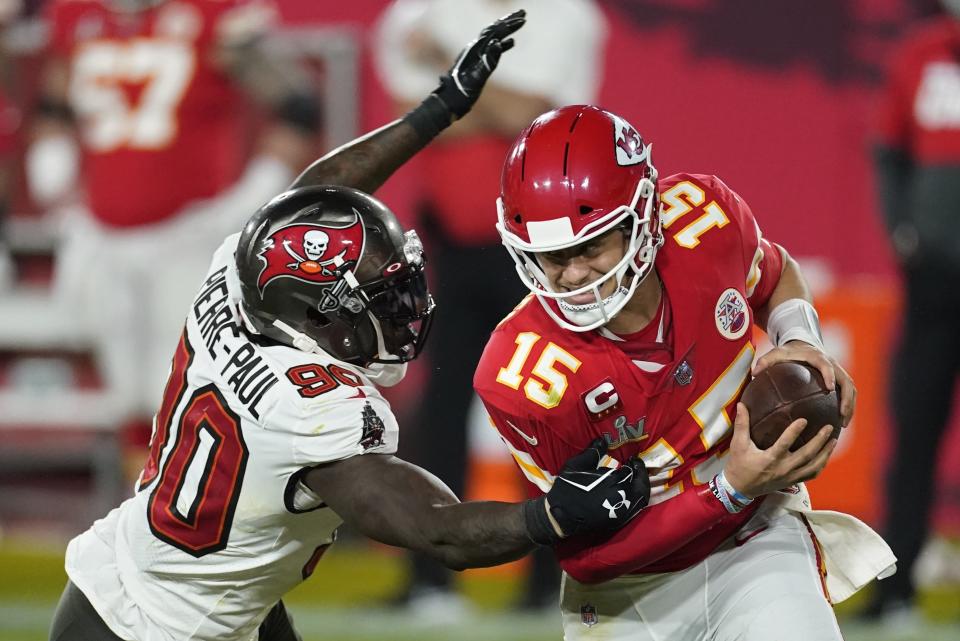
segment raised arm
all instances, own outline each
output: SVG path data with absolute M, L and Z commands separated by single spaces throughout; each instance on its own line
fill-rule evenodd
M 548 494 L 522 503 L 484 502 L 460 503 L 455 495 L 437 478 L 425 470 L 392 456 L 371 454 L 354 457 L 312 469 L 305 477 L 306 484 L 349 524 L 374 540 L 427 553 L 452 569 L 490 566 L 518 558 L 530 551 L 535 543 L 553 544 L 564 538 L 594 531 L 609 531 L 630 521 L 646 503 L 649 493 L 649 482 L 643 466 L 622 466 L 616 469 L 598 468 L 598 464 L 607 449 L 599 440 L 569 461 Z M 612 509 L 608 506 L 622 505 L 622 509 Z
M 340 147 L 316 161 L 295 180 L 292 187 L 326 184 L 335 184 L 355 188 L 368 193 L 374 193 L 395 171 L 454 121 L 466 114 L 477 100 L 487 80 L 498 64 L 500 55 L 515 44 L 509 36 L 522 27 L 525 21 L 525 11 L 519 10 L 494 22 L 483 30 L 477 39 L 467 45 L 448 72 L 441 77 L 439 86 L 419 105 L 402 118 Z
M 292 184 L 291 188 L 314 185 L 331 184 L 353 187 L 372 195 L 395 171 L 428 143 L 432 137 L 420 135 L 410 121 L 410 114 L 424 107 L 431 98 L 427 98 L 419 107 L 406 116 L 352 141 L 334 150 L 312 163 Z M 449 122 L 452 122 L 452 116 L 447 115 Z

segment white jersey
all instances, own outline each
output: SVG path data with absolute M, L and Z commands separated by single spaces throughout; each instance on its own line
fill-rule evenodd
M 68 544 L 66 571 L 117 636 L 140 641 L 231 640 L 256 639 L 259 624 L 281 597 L 309 575 L 325 549 L 332 543 L 341 519 L 299 480 L 309 467 L 367 453 L 394 453 L 397 446 L 397 423 L 387 402 L 360 369 L 324 355 L 308 354 L 290 347 L 257 343 L 239 329 L 236 305 L 241 294 L 233 257 L 239 235 L 233 235 L 222 244 L 189 311 L 185 330 L 175 353 L 161 408 L 155 417 L 150 456 L 133 496 Z

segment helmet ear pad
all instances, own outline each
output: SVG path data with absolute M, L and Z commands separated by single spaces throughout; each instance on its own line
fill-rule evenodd
M 349 311 L 341 310 L 339 314 L 344 317 L 343 322 L 338 324 L 334 334 L 331 338 L 331 342 L 339 341 L 339 348 L 348 354 L 354 354 L 354 360 L 363 364 L 375 359 L 381 351 L 373 318 L 365 311 L 359 314 L 355 314 Z
M 340 354 L 340 360 L 364 365 L 372 355 L 377 354 L 379 348 L 373 321 L 366 312 L 354 313 L 342 308 L 328 313 L 321 312 L 312 308 L 307 308 L 306 317 L 315 329 L 307 333 L 315 338 L 319 336 L 324 339 L 316 341 L 326 352 Z

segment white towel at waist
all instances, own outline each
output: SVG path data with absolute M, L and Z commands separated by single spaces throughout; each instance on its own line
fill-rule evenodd
M 813 510 L 805 485 L 801 483 L 788 490 L 769 495 L 756 517 L 769 518 L 784 512 L 800 513 L 805 517 L 820 545 L 826 572 L 826 583 L 830 599 L 834 603 L 842 602 L 873 580 L 886 578 L 896 573 L 896 557 L 881 536 L 860 520 L 848 514 L 826 510 Z

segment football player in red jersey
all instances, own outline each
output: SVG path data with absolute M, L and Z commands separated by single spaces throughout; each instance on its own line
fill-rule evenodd
M 863 613 L 864 619 L 910 625 L 919 622 L 914 568 L 932 534 L 933 515 L 941 488 L 937 481 L 938 462 L 949 447 L 950 416 L 957 403 L 954 385 L 960 371 L 960 344 L 954 320 L 960 312 L 960 298 L 956 285 L 960 280 L 960 241 L 952 230 L 960 202 L 960 54 L 960 0 L 940 0 L 944 13 L 904 30 L 903 36 L 887 58 L 884 85 L 874 101 L 872 152 L 879 206 L 902 276 L 903 290 L 899 341 L 889 365 L 889 407 L 893 428 L 892 451 L 885 487 L 885 534 L 898 557 L 901 570 L 891 581 L 882 583 Z M 946 562 L 936 562 L 937 568 L 950 567 Z
M 532 293 L 493 332 L 475 375 L 474 384 L 499 432 L 536 494 L 549 490 L 562 462 L 586 439 L 602 436 L 610 446 L 610 466 L 641 458 L 651 473 L 651 505 L 619 533 L 558 545 L 557 556 L 565 572 L 562 603 L 565 638 L 662 639 L 840 639 L 830 602 L 843 599 L 894 563 L 884 541 L 853 517 L 811 511 L 802 484 L 824 468 L 836 444 L 827 428 L 793 454 L 788 449 L 805 424 L 796 420 L 771 449 L 759 451 L 749 438 L 749 416 L 738 400 L 751 372 L 785 359 L 809 362 L 822 373 L 828 387 L 839 387 L 844 425 L 852 418 L 856 393 L 852 380 L 835 359 L 825 354 L 817 315 L 797 264 L 783 248 L 764 239 L 747 203 L 714 175 L 679 174 L 659 179 L 651 157 L 651 147 L 625 119 L 593 106 L 569 106 L 539 116 L 517 140 L 505 161 L 497 226 L 518 273 Z M 834 537 L 863 540 L 861 558 L 842 557 L 815 538 L 826 527 Z M 752 324 L 766 327 L 775 348 L 755 362 Z
M 304 75 L 259 44 L 275 24 L 272 0 L 55 0 L 45 8 L 50 31 L 48 57 L 27 166 L 31 193 L 40 206 L 67 209 L 62 243 L 58 249 L 55 292 L 92 338 L 102 359 L 108 385 L 133 420 L 153 412 L 163 387 L 169 354 L 182 321 L 180 314 L 209 261 L 209 253 L 226 233 L 241 224 L 252 203 L 260 204 L 285 187 L 313 156 L 319 118 L 317 100 Z M 250 162 L 249 111 L 241 107 L 258 102 L 271 114 Z M 82 204 L 74 205 L 77 179 Z

